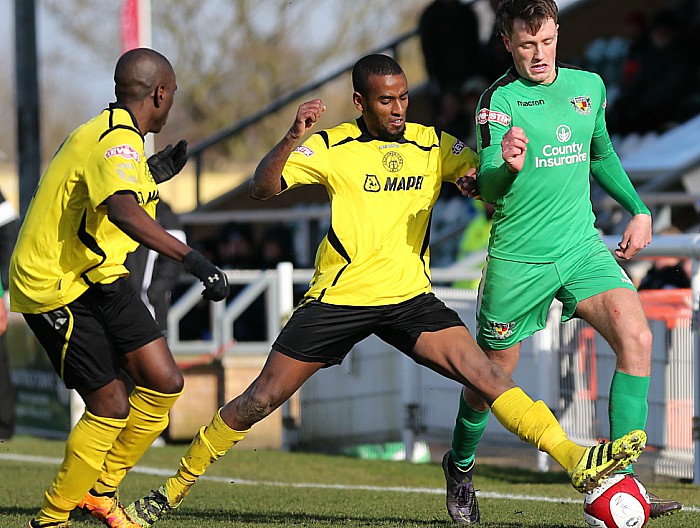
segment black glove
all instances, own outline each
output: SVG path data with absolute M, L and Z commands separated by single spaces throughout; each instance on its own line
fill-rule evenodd
M 226 274 L 210 262 L 198 251 L 193 250 L 184 257 L 182 262 L 186 270 L 198 278 L 204 285 L 205 289 L 202 293 L 204 299 L 208 300 L 219 301 L 225 299 L 230 294 L 230 286 Z
M 187 162 L 187 141 L 182 139 L 174 147 L 170 144 L 162 150 L 146 159 L 148 166 L 156 184 L 159 184 L 167 181 L 179 173 Z

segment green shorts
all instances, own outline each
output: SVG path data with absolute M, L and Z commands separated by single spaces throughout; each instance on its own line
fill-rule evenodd
M 480 347 L 501 350 L 511 347 L 545 327 L 547 314 L 553 300 L 558 299 L 563 305 L 562 322 L 572 319 L 579 301 L 612 289 L 623 288 L 635 290 L 633 283 L 600 239 L 594 239 L 582 244 L 550 263 L 525 263 L 490 257 L 484 270 L 477 303 L 477 341 Z

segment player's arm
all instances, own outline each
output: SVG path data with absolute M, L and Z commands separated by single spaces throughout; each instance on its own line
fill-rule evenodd
M 198 278 L 204 285 L 205 289 L 202 294 L 205 299 L 218 301 L 226 298 L 230 291 L 228 280 L 225 274 L 210 262 L 200 253 L 170 234 L 152 218 L 148 214 L 138 203 L 134 194 L 128 191 L 114 193 L 105 200 L 109 220 L 135 241 L 161 254 L 183 263 L 186 270 Z
M 265 200 L 279 193 L 285 189 L 286 185 L 282 177 L 282 172 L 287 161 L 299 140 L 308 130 L 312 128 L 326 108 L 320 99 L 316 99 L 304 103 L 299 107 L 294 121 L 292 125 L 280 142 L 276 145 L 265 155 L 256 168 L 255 172 L 250 184 L 249 191 L 251 197 L 260 200 Z
M 591 172 L 595 180 L 607 194 L 614 199 L 633 216 L 626 229 L 615 253 L 619 258 L 628 259 L 634 256 L 651 242 L 652 236 L 652 221 L 650 211 L 642 201 L 622 165 L 619 158 L 612 145 L 605 120 L 605 104 L 598 109 L 595 127 L 591 142 Z M 605 85 L 600 80 L 601 94 L 601 100 L 605 101 Z
M 450 134 L 443 131 L 440 134 L 439 142 L 442 160 L 442 177 L 443 181 L 453 181 L 464 195 L 474 198 L 475 196 L 470 194 L 468 189 L 475 180 L 476 170 L 478 168 L 479 158 L 477 154 L 465 144 Z
M 518 127 L 510 127 L 501 139 L 500 144 L 488 146 L 480 151 L 480 164 L 476 182 L 480 193 L 484 201 L 492 203 L 501 198 L 508 193 L 512 184 L 524 165 L 528 140 L 523 129 Z
M 607 194 L 613 198 L 633 216 L 640 214 L 650 215 L 649 210 L 640 198 L 629 178 L 612 146 L 607 131 L 603 136 L 593 137 L 591 147 L 591 171 L 594 178 Z
M 651 242 L 652 234 L 652 221 L 650 211 L 642 201 L 631 182 L 611 144 L 609 136 L 606 131 L 603 135 L 593 137 L 591 147 L 591 171 L 594 178 L 604 191 L 614 199 L 633 216 L 626 229 L 615 253 L 619 258 L 628 259 L 634 256 Z
M 105 204 L 107 208 L 109 220 L 136 242 L 175 260 L 181 262 L 186 254 L 193 249 L 171 235 L 152 218 L 148 214 L 138 203 L 134 194 L 128 191 L 115 193 L 106 199 Z
M 500 92 L 494 91 L 486 98 L 486 91 L 482 96 L 476 116 L 477 134 L 477 143 L 479 155 L 479 169 L 476 181 L 478 192 L 486 202 L 493 203 L 508 193 L 517 175 L 522 169 L 525 158 L 527 139 L 521 128 L 511 126 L 513 113 L 507 100 Z

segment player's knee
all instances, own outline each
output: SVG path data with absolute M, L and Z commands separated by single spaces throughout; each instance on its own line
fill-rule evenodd
M 640 349 L 646 351 L 649 355 L 651 355 L 653 335 L 648 325 L 645 325 L 643 329 L 639 332 L 638 337 L 640 344 Z
M 121 419 L 125 419 L 128 417 L 130 410 L 130 406 L 128 398 L 110 397 L 112 398 L 104 398 L 88 402 L 87 406 L 87 410 L 94 415 L 106 418 Z
M 622 339 L 623 343 L 623 354 L 628 357 L 634 357 L 643 360 L 650 360 L 651 356 L 653 336 L 651 331 L 648 325 L 642 325 L 640 328 L 627 331 Z
M 159 391 L 165 394 L 177 394 L 183 391 L 184 385 L 184 377 L 181 372 L 177 371 L 171 375 L 167 381 L 165 389 L 167 390 Z
M 162 394 L 177 394 L 183 391 L 184 385 L 184 378 L 182 374 L 179 370 L 174 369 L 168 372 L 164 372 L 160 375 L 146 380 L 142 380 L 140 385 Z

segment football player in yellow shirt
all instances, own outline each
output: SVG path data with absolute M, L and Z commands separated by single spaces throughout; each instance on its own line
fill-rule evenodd
M 645 432 L 635 430 L 617 443 L 585 448 L 570 441 L 544 402 L 533 402 L 500 367 L 488 360 L 456 313 L 431 293 L 429 237 L 430 216 L 443 181 L 455 182 L 478 164 L 476 154 L 452 136 L 418 124 L 406 123 L 408 84 L 402 68 L 389 56 L 373 54 L 360 59 L 353 68 L 353 103 L 362 116 L 352 121 L 317 133 L 298 146 L 299 139 L 318 121 L 325 108 L 319 99 L 302 103 L 288 133 L 259 163 L 250 186 L 251 197 L 263 200 L 303 184 L 324 184 L 331 200 L 331 225 L 317 252 L 314 276 L 305 297 L 276 340 L 259 377 L 239 396 L 225 405 L 195 437 L 175 476 L 149 495 L 129 505 L 125 511 L 143 527 L 150 528 L 166 513 L 179 505 L 205 469 L 244 437 L 250 427 L 270 414 L 299 389 L 308 378 L 323 367 L 340 364 L 355 344 L 373 333 L 418 363 L 454 380 L 472 387 L 491 403 L 494 414 L 508 430 L 550 454 L 567 470 L 576 489 L 584 490 L 596 485 L 603 476 L 638 456 L 644 447 Z
M 148 132 L 158 133 L 166 122 L 176 90 L 176 77 L 170 62 L 157 51 L 141 48 L 124 53 L 115 66 L 115 103 L 71 133 L 56 153 L 40 181 L 20 231 L 10 266 L 11 309 L 22 313 L 67 388 L 77 389 L 87 409 L 69 435 L 62 466 L 45 495 L 42 508 L 29 523 L 30 528 L 61 528 L 69 526 L 69 513 L 78 506 L 113 528 L 138 527 L 125 514 L 116 494 L 119 483 L 168 424 L 168 412 L 182 390 L 183 379 L 157 323 L 127 282 L 126 255 L 141 244 L 180 262 L 205 284 L 204 298 L 222 301 L 230 292 L 226 275 L 191 248 L 166 232 L 154 219 L 158 193 L 157 184 L 177 174 L 186 162 L 186 141 L 146 159 L 143 138 Z M 119 369 L 124 369 L 136 385 L 129 395 Z

